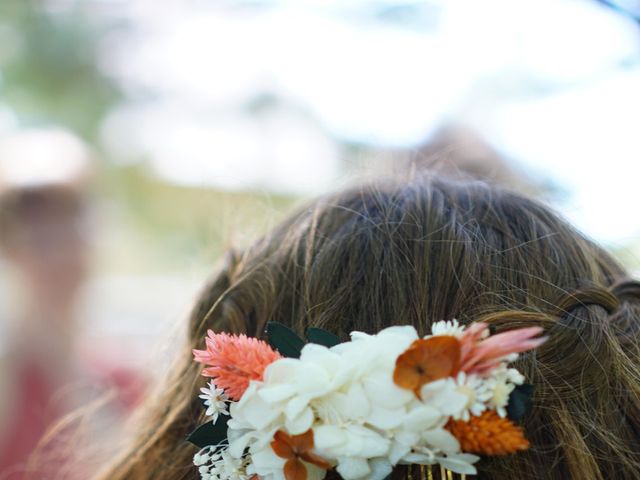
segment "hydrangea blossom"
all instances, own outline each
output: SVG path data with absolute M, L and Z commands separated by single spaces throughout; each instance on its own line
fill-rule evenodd
M 239 456 L 248 446 L 252 463 L 252 470 L 266 480 L 279 478 L 283 463 L 268 445 L 275 432 L 282 428 L 291 434 L 300 434 L 310 429 L 314 432 L 316 453 L 324 458 L 333 460 L 340 475 L 346 480 L 362 480 L 386 477 L 394 464 L 401 462 L 414 463 L 418 456 L 424 463 L 434 463 L 435 458 L 460 453 L 458 442 L 444 427 L 449 417 L 461 415 L 469 399 L 458 391 L 458 386 L 453 380 L 434 382 L 423 387 L 424 402 L 413 393 L 398 386 L 391 380 L 397 357 L 419 338 L 413 327 L 391 327 L 374 336 L 354 332 L 352 341 L 330 348 L 312 344 L 305 345 L 299 359 L 281 359 L 266 367 L 263 382 L 252 382 L 240 401 L 231 405 L 230 451 Z M 325 472 L 312 467 L 309 478 L 323 478 Z M 474 468 L 468 462 L 462 470 L 471 472 Z

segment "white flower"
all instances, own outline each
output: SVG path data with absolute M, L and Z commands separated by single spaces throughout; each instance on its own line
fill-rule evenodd
M 214 446 L 208 446 L 203 448 L 195 454 L 193 458 L 193 462 L 195 466 L 201 466 L 207 464 L 216 455 L 215 451 L 216 447 Z
M 521 374 L 517 369 L 513 368 L 507 368 L 506 374 L 507 376 L 507 380 L 512 383 L 516 385 L 521 385 L 524 383 L 525 379 L 524 375 Z
M 463 453 L 458 453 L 456 454 L 449 454 L 446 456 L 440 456 L 436 457 L 436 461 L 448 470 L 463 475 L 476 475 L 477 471 L 473 464 L 479 460 L 479 457 L 475 455 Z
M 219 467 L 216 473 L 221 480 L 248 480 L 250 476 L 247 471 L 247 460 L 244 458 L 238 459 L 230 455 L 230 453 L 226 450 L 221 451 L 221 458 L 218 462 Z
M 433 464 L 436 457 L 447 453 L 457 453 L 460 449 L 459 441 L 450 433 L 443 428 L 449 418 L 440 414 L 435 408 L 425 405 L 414 409 L 405 419 L 403 431 L 394 433 L 396 444 L 393 452 L 403 452 L 400 458 L 390 457 L 391 463 L 404 463 Z
M 499 415 L 504 418 L 507 414 L 506 407 L 508 403 L 509 397 L 515 387 L 516 386 L 505 381 L 497 381 L 493 383 L 492 390 L 492 396 L 489 401 L 489 405 L 494 408 Z
M 511 368 L 507 368 L 505 364 L 502 364 L 492 371 L 491 376 L 487 379 L 487 383 L 491 396 L 488 400 L 488 406 L 496 410 L 499 415 L 504 418 L 507 414 L 506 408 L 508 404 L 510 395 L 516 385 L 521 385 L 524 381 L 524 377 L 517 369 Z
M 227 407 L 229 400 L 223 389 L 217 388 L 213 381 L 209 381 L 208 388 L 202 388 L 199 390 L 203 393 L 198 397 L 204 400 L 205 405 L 207 408 L 206 415 L 212 417 L 213 424 L 216 422 L 220 414 L 227 415 L 229 414 Z
M 420 396 L 424 404 L 435 408 L 440 411 L 442 415 L 457 417 L 462 414 L 468 402 L 468 398 L 465 394 L 458 392 L 458 386 L 453 378 L 449 377 L 425 384 L 421 389 Z
M 457 387 L 456 391 L 466 396 L 467 401 L 463 409 L 459 414 L 454 416 L 455 419 L 459 419 L 465 421 L 469 421 L 471 415 L 478 416 L 486 409 L 486 402 L 492 398 L 493 392 L 490 387 L 490 383 L 474 374 L 468 375 L 464 372 L 459 372 L 455 380 Z
M 431 328 L 432 332 L 432 336 L 453 336 L 459 338 L 461 337 L 464 331 L 465 327 L 459 323 L 456 319 L 449 321 L 440 321 L 433 323 Z
M 216 450 L 217 447 L 206 447 L 201 450 L 194 456 L 193 463 L 197 466 L 202 480 L 248 480 L 251 475 L 247 472 L 247 468 L 249 461 L 247 457 L 236 458 L 232 456 L 226 448 L 220 450 Z

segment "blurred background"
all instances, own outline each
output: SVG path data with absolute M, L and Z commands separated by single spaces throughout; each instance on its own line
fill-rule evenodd
M 176 340 L 190 301 L 229 245 L 246 244 L 304 200 L 362 179 L 421 167 L 462 171 L 528 192 L 550 203 L 591 237 L 605 245 L 633 271 L 640 272 L 640 218 L 637 213 L 640 167 L 640 1 L 632 0 L 140 0 L 0 0 L 0 394 L 0 479 L 15 478 L 28 467 L 26 456 L 53 418 L 108 391 L 111 396 L 100 435 L 114 432 L 163 363 L 162 345 Z

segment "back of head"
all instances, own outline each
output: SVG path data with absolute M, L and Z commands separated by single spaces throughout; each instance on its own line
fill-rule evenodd
M 197 472 L 190 462 L 195 449 L 182 440 L 203 418 L 197 392 L 203 384 L 199 366 L 192 362 L 191 348 L 200 346 L 207 329 L 262 336 L 267 320 L 285 323 L 300 333 L 310 326 L 325 328 L 345 339 L 353 329 L 372 333 L 394 324 L 412 324 L 424 335 L 436 320 L 457 318 L 463 325 L 482 318 L 499 330 L 535 325 L 543 326 L 550 340 L 533 354 L 522 357 L 517 366 L 536 387 L 532 410 L 522 424 L 533 448 L 517 455 L 484 459 L 478 464 L 479 478 L 564 479 L 640 479 L 640 349 L 637 342 L 640 328 L 640 292 L 635 283 L 626 281 L 627 273 L 610 256 L 538 202 L 482 183 L 429 177 L 364 186 L 327 196 L 302 209 L 245 251 L 229 254 L 223 267 L 203 291 L 190 318 L 188 340 L 169 379 L 155 400 L 143 407 L 146 416 L 130 449 L 102 476 L 106 479 L 197 479 Z M 398 468 L 393 477 L 404 478 L 405 474 Z
M 59 128 L 22 129 L 12 134 L 0 138 L 0 253 L 8 258 L 24 276 L 32 295 L 38 297 L 43 310 L 49 310 L 53 304 L 63 310 L 72 303 L 80 286 L 86 277 L 88 265 L 87 220 L 89 184 L 92 172 L 92 157 L 89 147 L 79 138 L 70 132 Z M 45 316 L 55 316 L 49 311 Z M 34 301 L 29 306 L 38 306 Z
M 81 216 L 92 168 L 92 160 L 89 148 L 82 140 L 69 131 L 58 128 L 23 129 L 0 139 L 0 240 L 2 244 L 11 243 L 12 235 L 31 224 L 45 224 L 47 220 L 60 223 Z

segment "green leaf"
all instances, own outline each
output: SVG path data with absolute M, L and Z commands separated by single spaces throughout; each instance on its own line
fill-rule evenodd
M 341 343 L 340 338 L 332 333 L 320 328 L 313 327 L 309 327 L 306 331 L 306 336 L 307 340 L 311 343 L 319 344 L 330 348 L 331 347 Z
M 530 409 L 532 404 L 532 397 L 534 390 L 534 385 L 528 384 L 523 384 L 515 387 L 515 388 L 511 393 L 509 397 L 509 402 L 507 408 L 507 415 L 510 420 L 518 422 Z
M 301 351 L 305 343 L 293 330 L 282 324 L 275 322 L 268 322 L 266 331 L 268 340 L 271 346 L 278 350 L 284 357 L 298 358 L 300 357 Z
M 186 440 L 201 448 L 217 445 L 227 440 L 227 426 L 230 416 L 224 415 L 220 415 L 215 424 L 212 422 L 208 422 L 200 426 L 189 435 Z

